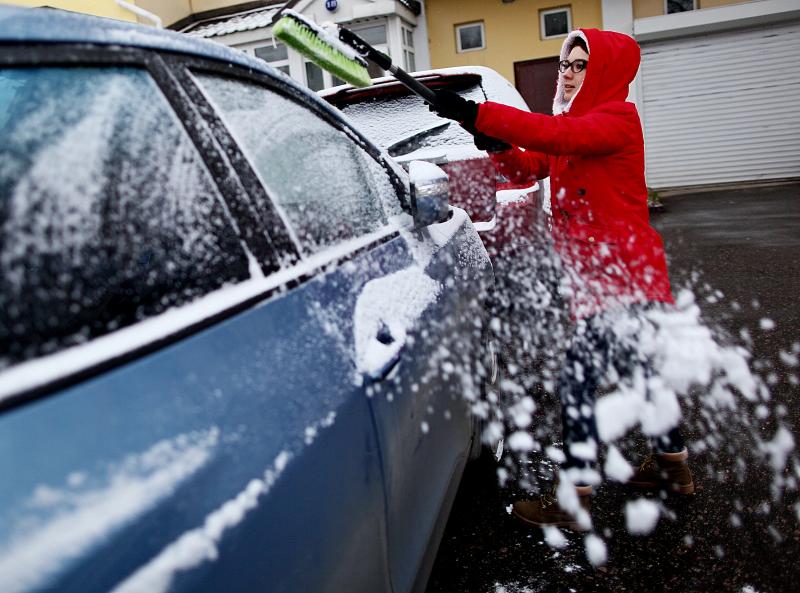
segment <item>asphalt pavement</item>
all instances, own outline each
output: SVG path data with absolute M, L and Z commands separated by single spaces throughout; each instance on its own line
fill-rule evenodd
M 800 508 L 796 491 L 773 496 L 773 471 L 753 455 L 752 442 L 736 434 L 737 421 L 717 429 L 725 442 L 714 455 L 694 449 L 691 461 L 700 490 L 694 496 L 664 499 L 665 516 L 647 536 L 632 536 L 626 531 L 622 509 L 635 496 L 624 484 L 604 483 L 594 495 L 592 512 L 597 532 L 606 540 L 609 562 L 597 569 L 587 561 L 582 535 L 567 532 L 568 546 L 557 551 L 544 543 L 541 531 L 521 525 L 506 510 L 523 493 L 514 483 L 498 486 L 495 461 L 487 457 L 467 468 L 433 568 L 426 593 L 452 593 L 637 592 L 654 590 L 672 593 L 787 593 L 800 591 Z M 751 338 L 752 366 L 770 385 L 769 415 L 764 418 L 749 418 L 768 441 L 779 424 L 787 426 L 800 446 L 799 369 L 786 362 L 793 345 L 800 347 L 800 183 L 785 183 L 664 196 L 664 210 L 653 213 L 652 222 L 665 239 L 673 288 L 690 287 L 696 296 L 707 324 L 738 341 L 744 328 Z M 703 437 L 701 410 L 689 410 L 684 413 L 696 416 L 686 437 L 691 447 Z M 737 414 L 754 415 L 754 408 L 742 407 Z

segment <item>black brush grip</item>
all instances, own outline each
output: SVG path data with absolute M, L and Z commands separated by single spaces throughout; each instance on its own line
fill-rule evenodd
M 343 27 L 339 27 L 339 40 L 352 48 L 363 57 L 372 62 L 384 70 L 389 72 L 409 89 L 431 105 L 435 105 L 437 102 L 435 93 L 423 85 L 407 73 L 393 64 L 389 56 L 379 51 L 370 45 L 353 32 Z
M 396 66 L 392 65 L 390 71 L 398 80 L 429 104 L 434 106 L 438 103 L 437 98 L 434 92 L 407 73 Z

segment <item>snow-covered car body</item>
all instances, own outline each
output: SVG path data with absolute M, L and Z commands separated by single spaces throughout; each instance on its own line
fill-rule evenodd
M 515 236 L 524 233 L 534 233 L 542 217 L 543 197 L 539 184 L 522 187 L 498 176 L 486 152 L 476 148 L 471 135 L 456 123 L 443 119 L 432 113 L 422 99 L 412 94 L 393 77 L 375 78 L 371 87 L 361 89 L 346 85 L 320 91 L 321 96 L 337 107 L 369 137 L 400 163 L 421 159 L 437 164 L 450 174 L 451 202 L 467 211 L 485 243 L 493 260 L 514 241 Z M 527 104 L 513 85 L 493 69 L 481 66 L 444 68 L 414 73 L 415 78 L 433 89 L 450 89 L 475 102 L 495 101 L 528 111 Z
M 417 184 L 329 105 L 264 63 L 234 50 L 168 32 L 57 11 L 0 9 L 0 384 L 0 592 L 335 592 L 421 591 L 476 429 L 462 397 L 481 352 L 481 301 L 492 270 L 485 249 L 464 211 L 454 209 L 424 227 L 414 207 Z

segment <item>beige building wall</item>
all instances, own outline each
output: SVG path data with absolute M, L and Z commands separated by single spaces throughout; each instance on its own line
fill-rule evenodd
M 634 18 L 643 18 L 655 16 L 660 16 L 666 14 L 666 4 L 665 0 L 633 0 L 633 14 Z M 737 4 L 744 3 L 752 0 L 697 0 L 697 8 L 700 9 Z
M 166 27 L 192 14 L 200 13 L 208 11 L 220 9 L 247 3 L 249 0 L 137 0 L 136 4 L 141 7 L 159 16 Z M 142 18 L 140 21 L 145 22 Z
M 564 38 L 541 40 L 539 10 L 570 6 L 573 28 L 602 28 L 601 0 L 574 0 L 570 2 L 560 2 L 552 0 L 518 0 L 506 4 L 498 0 L 425 0 L 432 68 L 468 65 L 481 65 L 493 68 L 509 80 L 514 81 L 514 62 L 532 59 L 557 56 Z M 457 53 L 455 25 L 484 21 L 486 49 Z
M 190 0 L 137 0 L 136 5 L 155 14 L 160 17 L 165 27 L 182 19 L 189 15 L 192 11 Z M 143 23 L 148 22 L 144 19 L 139 19 Z
M 133 13 L 118 6 L 114 0 L 1 0 L 6 4 L 29 7 L 38 7 L 47 6 L 81 13 L 127 21 L 136 22 L 137 18 Z M 129 0 L 131 4 L 136 4 L 134 0 Z

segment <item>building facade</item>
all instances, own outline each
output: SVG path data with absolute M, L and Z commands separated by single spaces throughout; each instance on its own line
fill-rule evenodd
M 285 45 L 274 40 L 271 31 L 271 23 L 276 13 L 283 8 L 290 8 L 316 23 L 332 22 L 349 27 L 371 44 L 389 55 L 402 68 L 412 71 L 429 68 L 430 63 L 424 6 L 416 0 L 296 0 L 291 2 L 273 1 L 240 4 L 229 2 L 227 6 L 203 12 L 195 12 L 170 26 L 188 35 L 207 39 L 237 48 L 262 59 L 315 91 L 341 84 L 339 80 Z M 371 68 L 371 74 L 375 77 L 385 75 L 381 69 Z
M 50 7 L 120 20 L 132 22 L 137 22 L 137 15 L 132 11 L 121 6 L 114 0 L 3 0 L 3 3 L 8 4 L 26 7 Z M 131 0 L 130 3 L 135 7 L 135 0 Z
M 630 4 L 614 0 L 603 0 L 604 27 L 631 34 L 642 47 L 642 63 L 632 95 L 642 115 L 646 145 L 647 182 L 655 188 L 685 187 L 800 178 L 800 73 L 788 66 L 800 60 L 800 4 L 795 0 L 760 0 L 745 2 L 733 0 L 635 0 Z
M 433 68 L 476 64 L 489 67 L 497 71 L 514 84 L 534 111 L 550 114 L 556 81 L 558 56 L 564 37 L 574 28 L 600 28 L 602 24 L 602 9 L 600 0 L 575 0 L 561 3 L 547 0 L 425 0 L 430 40 L 431 63 Z
M 550 113 L 557 74 L 557 56 L 564 37 L 570 29 L 592 27 L 619 31 L 633 36 L 642 47 L 642 64 L 629 98 L 636 102 L 642 116 L 646 146 L 647 181 L 649 186 L 661 189 L 795 178 L 800 177 L 800 73 L 788 66 L 800 60 L 800 4 L 795 0 L 577 0 L 562 3 L 532 0 L 426 0 L 432 67 L 480 64 L 496 69 L 516 86 L 534 112 Z

